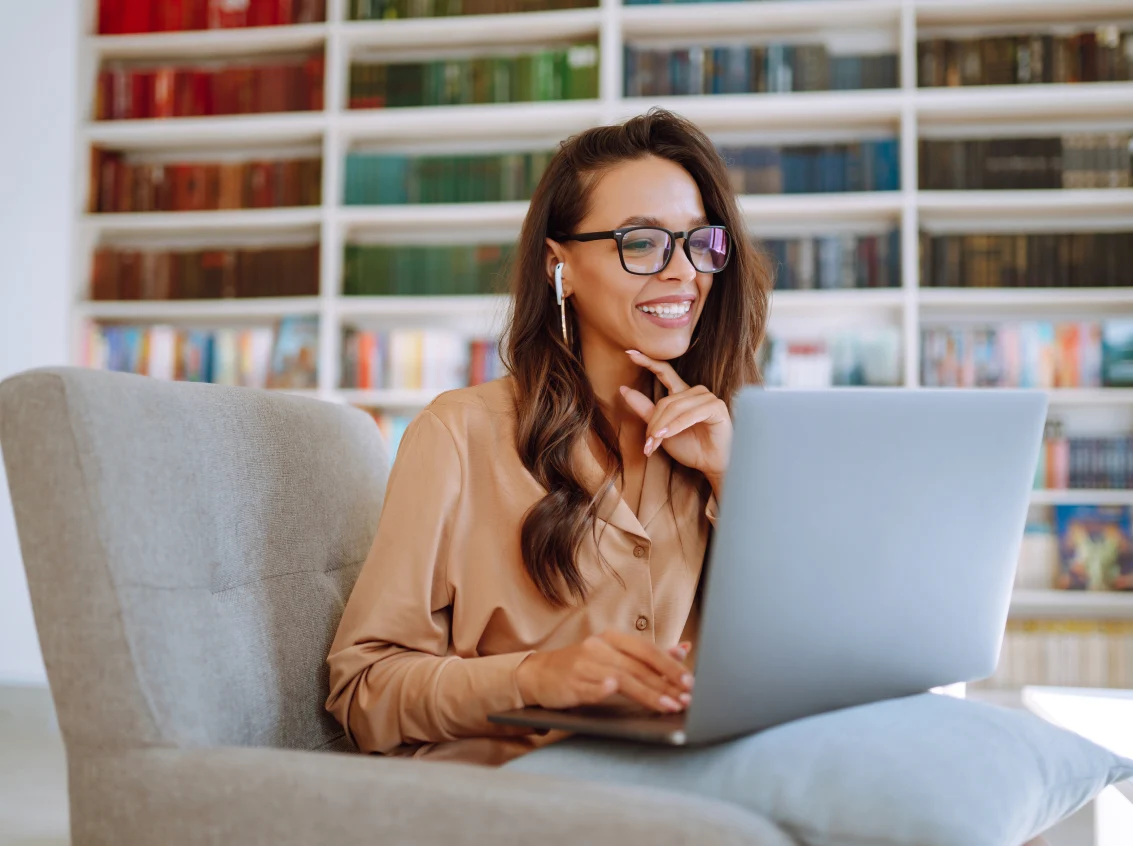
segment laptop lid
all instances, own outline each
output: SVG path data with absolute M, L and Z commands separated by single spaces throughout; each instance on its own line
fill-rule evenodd
M 818 391 L 773 391 L 748 387 L 736 397 L 733 453 L 707 572 L 698 653 L 696 692 L 685 724 L 689 743 L 721 739 L 812 714 L 989 675 L 996 667 L 1047 409 L 1046 394 L 1038 391 L 849 389 Z

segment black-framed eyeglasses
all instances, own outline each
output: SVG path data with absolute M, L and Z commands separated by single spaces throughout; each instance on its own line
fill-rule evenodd
M 682 232 L 675 232 L 656 226 L 635 226 L 605 231 L 560 236 L 557 240 L 589 241 L 611 239 L 617 242 L 622 266 L 627 272 L 639 275 L 650 275 L 661 272 L 672 258 L 674 242 L 684 238 L 684 252 L 697 272 L 718 273 L 727 265 L 731 251 L 731 240 L 726 227 L 719 225 L 704 225 Z

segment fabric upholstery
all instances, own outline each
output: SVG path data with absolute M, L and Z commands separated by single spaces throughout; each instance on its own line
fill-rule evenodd
M 18 374 L 0 384 L 0 439 L 40 641 L 68 755 L 72 844 L 309 843 L 589 843 L 602 846 L 647 840 L 656 844 L 718 843 L 790 846 L 793 842 L 760 816 L 722 803 L 667 794 L 519 776 L 482 768 L 300 751 L 349 749 L 341 728 L 322 706 L 329 691 L 325 658 L 347 596 L 375 534 L 389 466 L 377 428 L 362 411 L 315 400 L 249 389 L 182 383 L 75 368 L 45 368 Z

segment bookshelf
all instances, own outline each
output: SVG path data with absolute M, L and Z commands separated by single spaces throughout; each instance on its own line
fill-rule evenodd
M 502 143 L 549 150 L 563 137 L 592 125 L 620 120 L 660 104 L 694 120 L 724 146 L 737 137 L 759 145 L 820 144 L 896 137 L 899 149 L 900 190 L 888 191 L 742 196 L 740 206 L 753 233 L 765 238 L 899 231 L 901 286 L 881 289 L 779 290 L 772 295 L 771 332 L 809 326 L 888 325 L 900 332 L 900 384 L 915 388 L 921 379 L 921 328 L 948 322 L 1133 317 L 1133 275 L 1125 288 L 948 289 L 920 286 L 918 251 L 920 234 L 1133 230 L 1133 188 L 1005 191 L 918 190 L 918 144 L 922 140 L 1133 130 L 1133 82 L 918 88 L 917 39 L 1005 34 L 1022 30 L 1064 31 L 1075 23 L 1114 22 L 1133 25 L 1129 0 L 818 0 L 631 5 L 605 0 L 590 9 L 374 21 L 347 21 L 347 0 L 328 0 L 326 23 L 132 35 L 96 35 L 97 2 L 86 0 L 87 27 L 80 43 L 81 93 L 75 173 L 76 238 L 71 316 L 72 359 L 81 364 L 84 321 L 161 322 L 176 325 L 263 325 L 286 315 L 316 315 L 319 321 L 318 388 L 294 393 L 413 414 L 432 399 L 431 391 L 340 389 L 344 329 L 445 326 L 483 335 L 501 328 L 509 302 L 502 296 L 346 296 L 341 294 L 346 244 L 398 242 L 429 226 L 462 239 L 503 242 L 515 238 L 526 210 L 526 202 L 344 206 L 345 156 L 358 149 L 476 152 Z M 623 97 L 623 46 L 737 39 L 754 44 L 795 39 L 888 47 L 897 54 L 898 86 L 894 89 L 655 97 Z M 320 206 L 184 212 L 89 214 L 89 152 L 97 146 L 132 153 L 208 157 L 228 149 L 301 147 L 317 150 L 322 160 L 322 201 Z M 353 110 L 348 107 L 349 68 L 356 57 L 423 58 L 460 50 L 575 41 L 597 41 L 598 98 L 587 100 Z M 312 52 L 325 55 L 322 111 L 148 120 L 93 121 L 94 81 L 101 62 L 235 59 Z M 134 244 L 271 242 L 289 238 L 320 242 L 320 286 L 315 296 L 217 300 L 89 301 L 92 251 L 104 241 Z M 1052 389 L 1052 412 L 1082 419 L 1091 430 L 1133 431 L 1133 389 Z M 1133 617 L 1130 597 L 1020 590 L 1011 613 Z M 1133 494 L 1119 491 L 1035 491 L 1034 504 L 1132 503 Z

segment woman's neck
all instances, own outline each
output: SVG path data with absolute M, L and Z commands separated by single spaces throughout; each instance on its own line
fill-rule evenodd
M 635 364 L 624 351 L 615 351 L 586 344 L 586 338 L 581 338 L 583 366 L 601 408 L 617 430 L 640 426 L 644 430 L 644 422 L 627 407 L 620 393 L 620 388 L 624 385 L 635 389 L 652 398 L 653 377 L 651 373 Z

